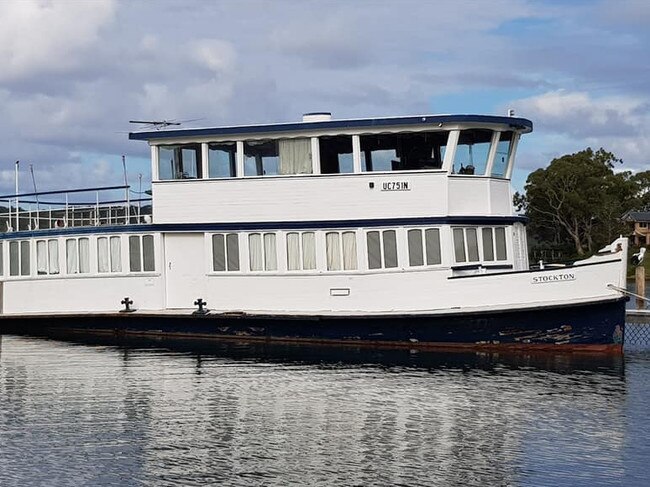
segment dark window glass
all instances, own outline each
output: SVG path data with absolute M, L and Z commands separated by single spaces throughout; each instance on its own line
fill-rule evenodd
M 325 136 L 319 138 L 319 151 L 320 157 L 321 173 L 325 174 L 338 173 L 351 173 L 354 171 L 353 166 L 353 153 L 352 136 L 335 136 L 329 137 Z
M 244 143 L 244 175 L 249 176 L 275 175 L 279 174 L 279 156 L 278 141 L 270 140 L 272 141 L 248 141 Z

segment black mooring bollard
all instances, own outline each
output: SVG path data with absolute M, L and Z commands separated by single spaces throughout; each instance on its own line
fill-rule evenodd
M 194 311 L 193 315 L 194 314 L 199 314 L 201 315 L 206 314 L 210 311 L 209 310 L 203 306 L 207 306 L 207 302 L 205 302 L 202 298 L 198 298 L 194 303 L 195 306 L 198 306 L 198 310 Z
M 136 310 L 130 307 L 133 303 L 133 302 L 128 296 L 123 299 L 120 303 L 126 307 L 122 310 L 119 311 L 121 312 L 132 312 Z

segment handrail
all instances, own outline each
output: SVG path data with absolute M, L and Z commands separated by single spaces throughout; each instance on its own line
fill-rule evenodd
M 128 185 L 122 185 L 118 186 L 97 187 L 77 189 L 67 190 L 63 190 L 40 192 L 25 193 L 19 194 L 0 195 L 0 200 L 9 199 L 21 198 L 27 196 L 31 196 L 50 195 L 57 194 L 80 193 L 94 191 L 116 190 L 121 189 L 126 189 L 131 187 Z
M 611 289 L 613 289 L 622 293 L 628 295 L 635 297 L 638 299 L 648 302 L 650 302 L 650 299 L 647 298 L 638 294 L 632 292 L 620 287 L 616 286 L 612 284 L 608 284 L 607 287 Z

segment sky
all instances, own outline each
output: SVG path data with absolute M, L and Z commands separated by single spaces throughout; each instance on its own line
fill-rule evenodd
M 534 122 L 534 132 L 522 138 L 512 184 L 521 190 L 528 174 L 559 156 L 591 147 L 603 147 L 624 160 L 623 169 L 638 171 L 650 168 L 650 0 L 175 0 L 0 0 L 0 193 L 14 192 L 14 162 L 20 160 L 21 192 L 31 191 L 30 164 L 40 191 L 122 184 L 122 155 L 126 156 L 129 183 L 136 185 L 141 173 L 144 187 L 148 187 L 150 178 L 147 143 L 128 140 L 128 132 L 137 129 L 128 120 L 179 120 L 186 127 L 297 121 L 309 111 L 331 111 L 334 118 L 450 113 L 506 114 L 508 109 Z

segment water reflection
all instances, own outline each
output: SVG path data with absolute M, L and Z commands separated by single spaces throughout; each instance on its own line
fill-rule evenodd
M 211 482 L 232 485 L 505 485 L 567 484 L 582 485 L 612 484 L 627 476 L 627 485 L 634 484 L 636 473 L 625 460 L 636 434 L 630 427 L 631 411 L 640 406 L 630 402 L 627 379 L 629 367 L 617 356 L 444 354 L 426 352 L 257 345 L 216 342 L 126 340 L 68 337 L 56 340 L 31 337 L 4 336 L 0 353 L 0 461 L 5 485 L 49 484 L 148 485 L 204 485 Z M 650 363 L 640 375 L 647 382 Z

